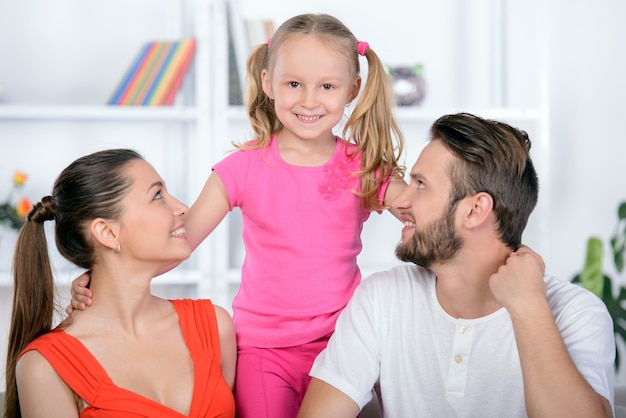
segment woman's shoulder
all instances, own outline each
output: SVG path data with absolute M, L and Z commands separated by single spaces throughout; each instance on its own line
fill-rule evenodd
M 39 336 L 29 343 L 24 349 L 21 354 L 22 357 L 28 353 L 39 350 L 53 349 L 61 347 L 73 346 L 78 340 L 65 332 L 65 328 L 59 327 L 49 332 L 47 332 Z
M 32 349 L 24 352 L 19 359 L 16 366 L 16 375 L 19 381 L 20 376 L 28 376 L 29 378 L 40 379 L 45 379 L 46 376 L 51 376 L 56 373 L 53 368 L 44 356 L 39 351 Z
M 27 345 L 20 355 L 16 364 L 16 377 L 18 382 L 39 382 L 43 385 L 57 381 L 59 376 L 49 359 L 50 353 L 58 350 L 68 352 L 73 348 L 66 346 L 62 340 L 71 340 L 65 332 L 53 331 L 40 336 Z
M 196 313 L 201 313 L 210 317 L 215 317 L 215 319 L 218 323 L 223 322 L 232 322 L 230 314 L 226 309 L 218 305 L 214 305 L 210 299 L 173 299 L 171 302 L 177 310 L 185 312 L 189 314 Z
M 186 298 L 182 299 L 175 299 L 169 300 L 174 306 L 177 310 L 193 311 L 194 310 L 208 310 L 212 313 L 214 311 L 213 306 L 211 299 L 191 299 Z
M 223 320 L 230 321 L 232 324 L 232 319 L 230 313 L 224 308 L 218 305 L 212 305 L 214 309 L 216 317 L 218 321 Z
M 231 315 L 227 310 L 222 307 L 217 305 L 213 305 L 215 312 L 216 321 L 218 326 L 218 332 L 221 340 L 232 337 L 233 339 L 235 334 L 233 321 Z

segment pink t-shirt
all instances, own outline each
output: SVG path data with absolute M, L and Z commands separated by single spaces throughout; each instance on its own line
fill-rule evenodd
M 225 186 L 229 196 L 231 208 L 239 206 L 243 217 L 243 239 L 246 253 L 243 265 L 240 289 L 233 302 L 234 321 L 239 345 L 261 347 L 286 347 L 299 345 L 316 340 L 333 332 L 337 316 L 345 306 L 360 281 L 361 276 L 356 260 L 362 248 L 361 233 L 363 224 L 371 213 L 361 207 L 359 197 L 350 191 L 360 189 L 359 177 L 351 175 L 359 169 L 360 155 L 353 159 L 346 156 L 346 147 L 354 151 L 354 146 L 338 138 L 334 154 L 326 164 L 316 167 L 302 167 L 288 164 L 279 155 L 275 136 L 268 148 L 234 152 L 213 167 Z M 379 194 L 381 201 L 389 181 L 386 181 Z

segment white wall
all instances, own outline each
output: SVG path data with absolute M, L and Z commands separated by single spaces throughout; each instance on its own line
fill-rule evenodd
M 618 202 L 626 198 L 626 190 L 620 181 L 626 177 L 626 167 L 622 163 L 626 149 L 621 127 L 626 114 L 626 58 L 622 52 L 626 29 L 622 21 L 626 13 L 626 2 L 619 0 L 563 0 L 541 1 L 512 0 L 506 3 L 510 33 L 507 60 L 508 87 L 506 101 L 517 106 L 529 105 L 539 100 L 542 92 L 546 94 L 549 114 L 549 160 L 539 177 L 549 180 L 549 195 L 541 195 L 548 205 L 549 247 L 544 252 L 549 272 L 570 279 L 582 267 L 586 238 L 595 233 L 606 240 L 612 231 Z M 140 45 L 117 38 L 118 25 L 137 25 L 137 37 L 178 32 L 181 17 L 171 10 L 171 2 L 160 0 L 140 22 L 124 20 L 124 7 L 146 7 L 146 2 L 113 0 L 85 2 L 77 0 L 59 0 L 52 3 L 39 0 L 12 1 L 0 0 L 0 83 L 6 91 L 0 101 L 34 104 L 93 104 L 105 102 Z M 448 112 L 469 104 L 487 106 L 493 99 L 489 81 L 493 75 L 489 53 L 484 41 L 489 39 L 487 9 L 492 0 L 465 1 L 461 0 L 379 1 L 370 0 L 314 1 L 306 8 L 299 2 L 239 0 L 244 16 L 272 18 L 277 24 L 293 14 L 308 11 L 334 13 L 392 65 L 424 63 L 428 91 L 423 106 Z M 85 127 L 57 125 L 48 133 L 36 132 L 36 126 L 18 127 L 0 122 L 0 197 L 5 191 L 4 179 L 16 168 L 28 171 L 33 180 L 25 190 L 35 196 L 46 193 L 52 176 L 79 152 L 85 137 L 97 137 L 97 132 L 85 132 Z M 119 49 L 118 61 L 84 62 L 80 57 L 87 48 Z M 407 140 L 412 148 L 410 165 L 426 134 L 422 127 L 411 127 Z M 0 330 L 3 334 L 8 315 L 10 299 L 5 291 L 0 293 Z M 135 139 L 106 136 L 99 145 L 133 143 Z M 16 144 L 12 139 L 31 129 L 34 139 L 25 145 Z M 150 161 L 151 143 L 139 142 Z M 55 146 L 62 156 L 51 159 L 47 151 Z M 172 173 L 164 174 L 169 181 L 182 182 Z M 547 91 L 535 88 L 546 80 Z M 73 149 L 71 143 L 82 144 Z M 67 148 L 59 150 L 57 143 Z
M 551 246 L 547 260 L 549 270 L 561 277 L 570 278 L 582 269 L 584 260 L 586 241 L 592 234 L 605 241 L 605 271 L 612 277 L 619 278 L 620 284 L 626 285 L 625 275 L 616 273 L 609 253 L 608 240 L 615 227 L 618 203 L 626 200 L 626 166 L 623 162 L 626 155 L 626 142 L 622 126 L 626 116 L 626 56 L 620 52 L 626 32 L 622 17 L 626 15 L 626 3 L 618 0 L 605 0 L 590 2 L 584 0 L 547 2 L 546 13 L 550 22 L 549 40 L 549 95 L 551 134 L 551 165 L 550 224 Z M 622 385 L 626 384 L 626 369 L 623 365 L 626 354 L 623 344 L 619 341 L 622 366 L 615 383 Z
M 618 0 L 606 0 L 591 2 L 580 0 L 571 1 L 559 0 L 550 2 L 546 11 L 550 17 L 549 62 L 550 86 L 551 166 L 552 193 L 550 197 L 552 246 L 549 261 L 553 271 L 561 277 L 570 277 L 582 267 L 586 239 L 592 234 L 608 240 L 616 221 L 618 202 L 626 200 L 626 166 L 623 162 L 626 155 L 626 140 L 623 127 L 626 114 L 626 57 L 621 51 L 626 32 L 622 17 L 626 15 L 626 3 Z M 609 259 L 605 267 L 611 267 Z

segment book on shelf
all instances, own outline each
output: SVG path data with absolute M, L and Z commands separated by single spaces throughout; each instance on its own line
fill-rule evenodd
M 143 46 L 117 88 L 109 102 L 112 105 L 163 106 L 171 106 L 182 84 L 195 52 L 196 42 L 195 37 L 176 41 L 150 41 Z
M 262 43 L 266 43 L 273 34 L 274 30 L 273 21 L 265 19 L 249 19 L 244 16 L 238 0 L 228 0 L 227 5 L 228 51 L 229 87 L 229 105 L 239 105 L 243 103 L 243 93 L 245 81 L 247 60 L 251 51 L 257 46 Z

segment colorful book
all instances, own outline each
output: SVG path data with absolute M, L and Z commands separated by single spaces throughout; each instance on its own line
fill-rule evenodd
M 179 41 L 150 41 L 143 47 L 109 103 L 120 105 L 171 105 L 180 87 L 195 52 L 196 40 L 192 38 Z
M 152 43 L 149 42 L 143 47 L 133 63 L 131 67 L 125 76 L 115 92 L 109 103 L 114 105 L 116 104 L 120 104 L 121 97 L 125 94 L 132 84 L 134 79 L 137 75 L 139 67 L 142 65 L 146 56 L 149 52 L 152 47 Z
M 158 42 L 150 42 L 148 51 L 142 59 L 141 63 L 136 69 L 129 83 L 128 87 L 117 101 L 117 104 L 122 105 L 127 105 L 132 102 L 132 98 L 136 96 L 142 82 L 142 78 L 147 71 L 149 65 L 153 61 L 159 47 Z
M 155 75 L 154 79 L 148 91 L 141 104 L 144 105 L 150 105 L 151 100 L 154 96 L 157 89 L 162 82 L 165 73 L 177 49 L 179 41 L 169 43 L 167 53 L 164 57 L 163 61 Z
M 168 89 L 168 93 L 163 104 L 168 105 L 172 105 L 183 81 L 185 75 L 189 67 L 195 52 L 196 43 L 196 39 L 191 39 L 183 44 L 183 51 L 181 55 L 181 59 L 178 63 L 175 73 L 175 78 L 173 79 L 172 84 Z
M 158 85 L 155 90 L 154 94 L 149 101 L 148 105 L 166 105 L 172 89 L 176 84 L 176 80 L 180 78 L 180 82 L 173 94 L 175 96 L 178 89 L 195 51 L 196 40 L 192 38 L 180 41 L 170 60 Z
M 159 60 L 159 58 L 162 53 L 166 43 L 160 42 L 155 42 L 155 47 L 151 54 L 148 55 L 146 61 L 146 65 L 142 67 L 137 79 L 137 82 L 134 86 L 131 93 L 127 99 L 123 104 L 133 105 L 140 104 L 139 100 L 144 91 L 148 88 L 147 85 L 150 79 L 151 74 L 155 71 L 155 67 Z
M 143 84 L 137 95 L 131 104 L 138 105 L 142 105 L 144 101 L 147 97 L 151 89 L 153 88 L 158 76 L 165 64 L 168 55 L 172 46 L 172 42 L 162 42 L 160 46 L 159 51 L 155 58 L 155 60 L 145 75 L 145 79 Z

